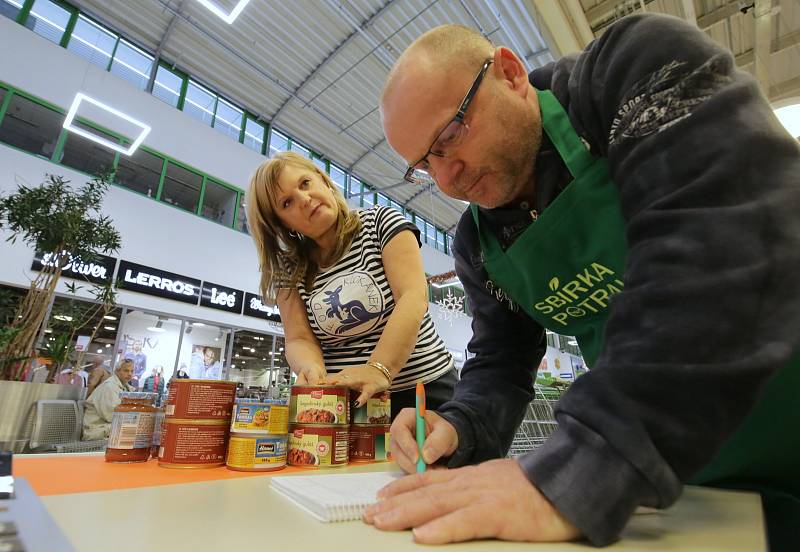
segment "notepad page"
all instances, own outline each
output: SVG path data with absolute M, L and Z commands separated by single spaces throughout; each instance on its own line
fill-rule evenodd
M 377 492 L 386 485 L 403 476 L 402 472 L 395 471 L 391 472 L 374 472 L 347 474 L 325 474 L 302 476 L 276 476 L 271 478 L 271 487 L 277 492 L 285 496 L 318 519 L 324 522 L 353 520 L 360 519 L 366 507 L 377 501 Z

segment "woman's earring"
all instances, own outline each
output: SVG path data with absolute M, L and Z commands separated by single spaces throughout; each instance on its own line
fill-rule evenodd
M 289 230 L 288 235 L 289 233 L 289 236 L 297 240 L 300 240 L 302 236 L 301 234 L 293 230 Z

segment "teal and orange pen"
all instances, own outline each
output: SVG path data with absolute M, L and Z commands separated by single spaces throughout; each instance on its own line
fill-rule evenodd
M 422 452 L 425 440 L 425 415 L 426 411 L 425 400 L 425 390 L 422 382 L 416 383 L 416 438 L 418 449 L 418 457 L 416 469 L 417 473 L 425 472 L 426 468 L 426 464 L 422 457 Z

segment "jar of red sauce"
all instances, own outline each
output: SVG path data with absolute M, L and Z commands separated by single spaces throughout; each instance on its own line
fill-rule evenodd
M 152 438 L 157 411 L 154 405 L 156 397 L 156 393 L 130 392 L 120 392 L 121 403 L 114 410 L 109 438 L 105 456 L 106 462 L 120 463 L 145 462 L 150 457 Z

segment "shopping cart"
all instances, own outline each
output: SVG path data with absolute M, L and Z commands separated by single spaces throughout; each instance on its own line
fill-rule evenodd
M 529 404 L 524 418 L 515 435 L 508 453 L 508 457 L 516 457 L 531 451 L 542 445 L 558 426 L 554 416 L 554 408 L 561 396 L 563 390 L 553 387 L 547 387 L 536 384 L 534 388 L 535 393 L 533 401 Z

